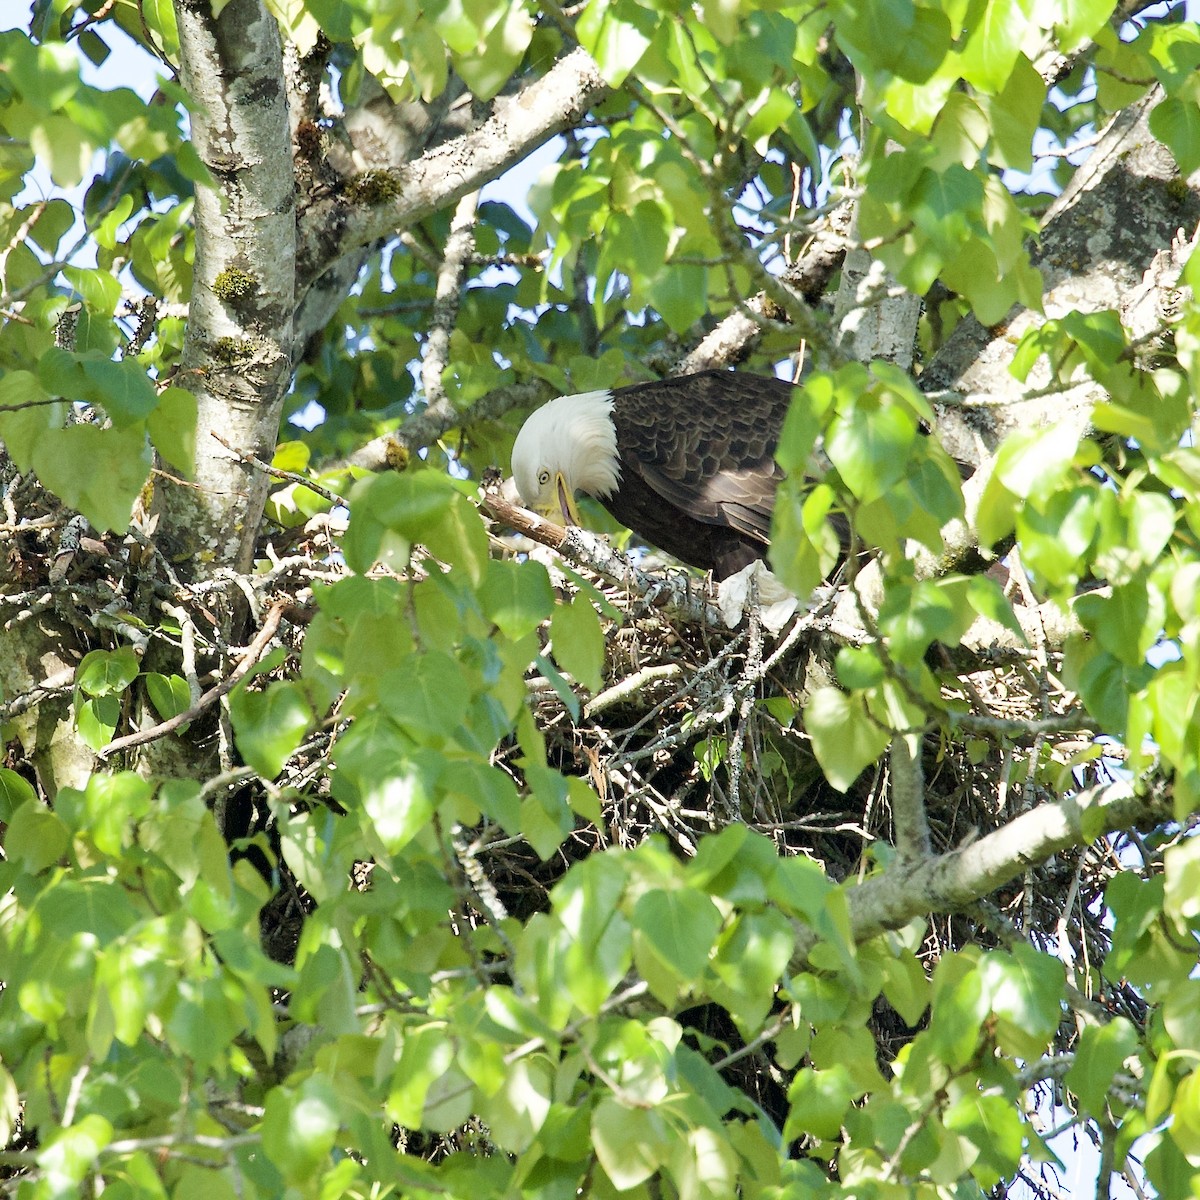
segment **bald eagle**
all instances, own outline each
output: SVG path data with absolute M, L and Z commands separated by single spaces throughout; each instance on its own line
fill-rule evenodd
M 598 499 L 619 522 L 673 557 L 725 579 L 766 554 L 776 489 L 783 476 L 773 456 L 794 389 L 786 381 L 747 373 L 714 370 L 611 390 L 589 392 L 555 398 L 531 414 L 516 437 L 511 464 L 517 489 L 525 506 L 579 525 L 574 493 L 582 492 Z

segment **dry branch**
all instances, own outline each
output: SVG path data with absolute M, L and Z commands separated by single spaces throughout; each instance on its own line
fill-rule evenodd
M 856 941 L 863 941 L 885 930 L 901 928 L 914 918 L 933 912 L 954 912 L 969 905 L 1054 855 L 1109 832 L 1163 819 L 1164 814 L 1125 780 L 1092 787 L 1072 796 L 1034 808 L 973 843 L 917 864 L 900 863 L 893 869 L 848 890 L 852 932 Z M 798 926 L 794 963 L 801 966 L 819 939 L 810 928 Z M 1085 819 L 1091 828 L 1084 833 Z
M 154 741 L 178 729 L 196 718 L 209 706 L 232 690 L 260 659 L 277 631 L 283 616 L 290 605 L 290 601 L 278 600 L 270 607 L 259 631 L 244 653 L 241 660 L 229 675 L 202 695 L 192 707 L 154 726 L 115 739 L 99 752 L 100 759 L 107 759 L 124 750 Z
M 481 508 L 494 519 L 537 542 L 559 552 L 575 566 L 594 573 L 615 586 L 643 600 L 650 606 L 682 621 L 719 628 L 724 624 L 706 591 L 694 577 L 683 571 L 651 574 L 640 570 L 629 557 L 582 528 L 558 526 L 535 513 L 509 502 L 492 489 L 481 493 Z

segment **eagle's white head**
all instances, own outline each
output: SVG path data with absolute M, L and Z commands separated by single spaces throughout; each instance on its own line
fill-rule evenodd
M 544 404 L 527 418 L 516 438 L 512 454 L 512 472 L 523 503 L 537 512 L 562 518 L 569 523 L 580 524 L 573 500 L 577 490 L 599 498 L 607 498 L 619 484 L 620 468 L 615 425 L 612 418 L 613 398 L 610 389 L 559 397 Z

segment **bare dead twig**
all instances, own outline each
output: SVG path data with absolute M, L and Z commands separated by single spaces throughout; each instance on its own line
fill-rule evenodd
M 448 364 L 451 333 L 457 320 L 460 298 L 468 263 L 475 246 L 474 227 L 479 196 L 478 190 L 460 199 L 453 215 L 442 262 L 438 267 L 433 307 L 421 364 L 421 379 L 426 399 L 431 406 L 445 406 L 450 402 L 442 379 Z
M 291 600 L 278 600 L 270 608 L 257 635 L 247 648 L 241 661 L 228 676 L 201 696 L 198 702 L 188 709 L 155 726 L 135 732 L 113 740 L 99 752 L 99 758 L 106 760 L 119 752 L 154 740 L 174 731 L 197 717 L 210 705 L 232 690 L 259 660 L 277 631 L 285 611 L 291 605 Z
M 214 431 L 210 431 L 213 438 L 242 461 L 274 478 L 293 483 L 311 490 L 334 505 L 349 507 L 345 498 L 316 482 L 297 473 L 282 470 L 269 465 L 253 454 L 235 447 Z

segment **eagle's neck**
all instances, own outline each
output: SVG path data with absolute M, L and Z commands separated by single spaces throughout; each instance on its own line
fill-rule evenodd
M 585 493 L 601 499 L 607 498 L 619 485 L 620 465 L 615 425 L 612 417 L 613 399 L 611 390 L 601 390 L 560 397 L 547 406 L 559 409 L 554 415 L 556 422 L 561 421 L 562 443 L 564 450 L 563 475 L 570 486 Z

